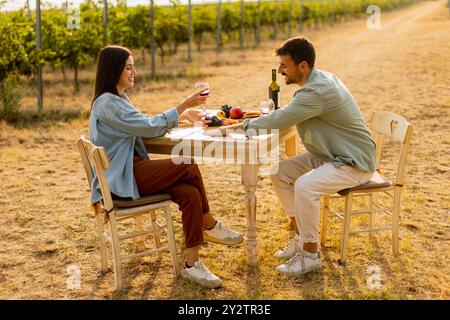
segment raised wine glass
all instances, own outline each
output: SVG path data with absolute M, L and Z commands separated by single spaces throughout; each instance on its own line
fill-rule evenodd
M 200 96 L 209 96 L 210 92 L 210 88 L 208 83 L 206 82 L 197 82 L 196 84 L 195 82 L 195 87 L 196 91 L 200 91 Z M 207 116 L 206 107 L 206 102 L 202 107 L 202 117 L 206 117 Z

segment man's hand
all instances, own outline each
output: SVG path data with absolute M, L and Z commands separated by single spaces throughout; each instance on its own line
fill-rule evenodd
M 239 123 L 237 124 L 225 126 L 222 126 L 217 129 L 221 132 L 222 136 L 226 136 L 228 132 L 229 133 L 233 132 L 236 130 L 243 130 L 243 124 L 241 123 Z

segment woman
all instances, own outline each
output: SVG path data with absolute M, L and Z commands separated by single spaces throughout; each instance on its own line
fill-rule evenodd
M 207 97 L 200 96 L 199 92 L 194 93 L 176 106 L 157 116 L 150 118 L 137 111 L 124 92 L 134 85 L 136 73 L 132 55 L 128 49 L 117 46 L 107 46 L 99 52 L 94 95 L 90 120 L 90 139 L 94 144 L 105 147 L 112 167 L 106 172 L 111 191 L 114 197 L 135 199 L 155 193 L 169 193 L 182 212 L 182 222 L 186 247 L 186 260 L 182 272 L 183 276 L 204 286 L 213 288 L 221 285 L 220 279 L 208 270 L 199 259 L 199 249 L 204 240 L 223 244 L 234 245 L 242 242 L 242 236 L 214 218 L 210 212 L 201 175 L 198 166 L 187 161 L 179 161 L 175 165 L 172 159 L 150 160 L 141 137 L 151 138 L 164 135 L 168 129 L 178 126 L 178 120 L 201 121 L 201 111 L 188 109 L 206 102 Z M 94 178 L 92 189 L 92 202 L 95 203 L 101 200 L 97 178 Z

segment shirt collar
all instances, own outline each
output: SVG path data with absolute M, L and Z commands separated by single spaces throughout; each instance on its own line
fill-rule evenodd
M 303 86 L 310 82 L 314 77 L 316 73 L 316 70 L 313 66 L 310 70 L 310 72 L 306 81 L 304 85 Z
M 306 84 L 307 84 L 312 81 L 315 76 L 316 76 L 317 72 L 317 71 L 314 67 L 310 69 L 310 72 L 306 81 L 304 85 L 299 88 L 299 89 L 295 91 L 294 96 L 304 88 Z

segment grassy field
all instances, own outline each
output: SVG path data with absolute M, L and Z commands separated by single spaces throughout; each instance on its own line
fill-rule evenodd
M 450 159 L 450 16 L 443 0 L 419 3 L 397 11 L 382 14 L 382 29 L 378 31 L 367 30 L 365 20 L 356 20 L 331 28 L 305 33 L 316 46 L 318 68 L 333 72 L 341 78 L 358 101 L 366 118 L 374 111 L 391 111 L 405 116 L 415 127 L 407 168 L 406 185 L 403 191 L 400 231 L 400 258 L 393 258 L 389 233 L 379 233 L 371 243 L 366 235 L 351 237 L 347 266 L 338 264 L 341 223 L 331 219 L 327 246 L 322 249 L 323 271 L 296 279 L 281 276 L 274 268 L 280 263 L 272 255 L 293 236 L 288 221 L 272 189 L 270 179 L 261 174 L 257 191 L 258 202 L 257 229 L 260 243 L 259 264 L 253 268 L 247 267 L 244 246 L 227 248 L 209 243 L 201 250 L 201 257 L 209 268 L 222 278 L 224 287 L 216 290 L 207 290 L 184 280 L 174 278 L 167 254 L 159 261 L 156 256 L 124 263 L 126 287 L 116 293 L 112 272 L 99 274 L 100 258 L 94 222 L 89 206 L 88 186 L 76 146 L 77 137 L 88 134 L 88 119 L 77 119 L 70 122 L 35 125 L 19 129 L 5 123 L 0 123 L 0 236 L 0 299 L 450 299 L 449 263 Z M 266 97 L 271 67 L 277 65 L 272 50 L 277 43 L 264 43 L 261 48 L 246 51 L 230 50 L 221 55 L 221 64 L 217 66 L 215 52 L 207 53 L 190 65 L 184 77 L 174 77 L 181 62 L 168 60 L 164 67 L 158 66 L 167 76 L 165 80 L 144 81 L 148 61 L 139 61 L 137 86 L 130 91 L 130 97 L 140 110 L 149 114 L 156 114 L 177 103 L 192 91 L 194 80 L 206 79 L 213 89 L 209 105 L 233 104 L 251 108 Z M 235 229 L 245 232 L 246 222 L 243 199 L 244 194 L 238 167 L 201 165 L 212 209 L 215 214 Z M 64 83 L 59 72 L 46 73 L 46 109 L 89 110 L 93 90 L 94 68 L 81 72 L 82 84 L 80 93 L 73 95 L 70 84 Z M 67 290 L 68 265 L 77 265 L 81 271 L 81 289 Z M 381 288 L 374 290 L 367 287 L 368 267 L 376 265 L 381 269 Z M 21 102 L 23 110 L 35 109 L 35 99 L 32 87 L 25 84 L 21 91 L 24 96 Z M 394 170 L 395 145 L 387 144 L 383 164 L 388 175 Z M 296 88 L 280 82 L 283 103 L 288 102 Z M 175 215 L 178 248 L 182 249 L 182 233 L 179 213 Z

